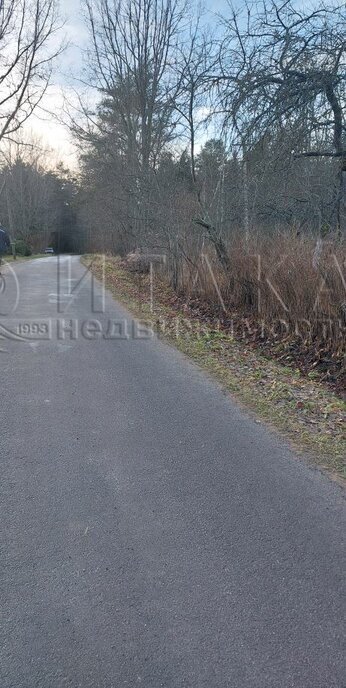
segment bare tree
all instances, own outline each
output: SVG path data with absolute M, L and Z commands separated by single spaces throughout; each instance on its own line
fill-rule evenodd
M 293 151 L 295 155 L 310 157 L 335 157 L 341 161 L 334 207 L 337 229 L 341 231 L 343 208 L 343 177 L 346 167 L 345 122 L 346 95 L 345 89 L 346 51 L 345 29 L 346 23 L 345 5 L 327 6 L 321 3 L 310 11 L 292 0 L 265 0 L 260 4 L 248 5 L 245 16 L 232 10 L 230 19 L 225 22 L 226 31 L 220 54 L 221 72 L 217 80 L 219 86 L 221 106 L 226 114 L 226 125 L 232 124 L 248 144 L 252 144 L 274 125 L 284 127 L 304 118 L 306 132 L 305 149 Z
M 107 98 L 112 100 L 114 109 L 118 114 L 119 120 L 118 124 L 126 135 L 129 157 L 137 156 L 142 172 L 147 173 L 150 167 L 154 167 L 164 144 L 170 137 L 174 128 L 172 117 L 174 97 L 177 85 L 173 68 L 173 55 L 186 7 L 177 0 L 96 0 L 87 0 L 88 22 L 92 40 L 92 47 L 89 55 L 93 74 L 93 83 Z
M 189 141 L 189 147 L 192 181 L 199 208 L 199 216 L 195 218 L 195 223 L 204 230 L 209 240 L 213 245 L 218 258 L 222 266 L 227 270 L 230 265 L 227 249 L 221 235 L 220 227 L 217 226 L 202 198 L 200 183 L 198 179 L 196 165 L 196 143 L 201 129 L 204 125 L 207 113 L 209 113 L 208 102 L 208 91 L 213 70 L 218 62 L 218 58 L 213 39 L 202 34 L 198 20 L 194 29 L 190 34 L 189 38 L 181 48 L 177 62 L 177 69 L 179 76 L 179 92 L 175 100 L 175 108 L 179 115 L 182 128 L 187 134 Z M 202 112 L 205 111 L 204 118 Z
M 1 151 L 0 164 L 0 220 L 10 232 L 12 241 L 20 241 L 25 250 L 41 250 L 45 247 L 53 244 L 56 249 L 72 249 L 81 244 L 74 210 L 79 187 L 77 181 L 61 163 L 56 166 L 51 164 L 49 149 L 45 148 L 38 138 L 27 135 L 16 143 L 12 141 Z
M 56 0 L 0 0 L 0 140 L 5 138 L 10 139 L 30 116 L 41 101 L 47 89 L 50 80 L 53 58 L 57 56 L 61 49 L 54 40 L 58 25 Z

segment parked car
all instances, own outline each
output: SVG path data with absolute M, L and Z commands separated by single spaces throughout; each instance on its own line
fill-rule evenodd
M 46 249 L 45 247 L 44 253 L 47 254 L 54 254 L 54 249 L 49 247 L 47 247 Z

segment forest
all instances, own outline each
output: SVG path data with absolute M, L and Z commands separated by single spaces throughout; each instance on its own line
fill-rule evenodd
M 0 95 L 1 124 L 0 220 L 32 252 L 51 244 L 56 251 L 137 256 L 142 270 L 149 270 L 150 256 L 162 256 L 161 276 L 178 296 L 189 302 L 197 298 L 207 312 L 227 320 L 227 314 L 239 313 L 265 323 L 266 332 L 273 323 L 282 323 L 282 337 L 288 330 L 304 341 L 299 323 L 308 323 L 309 345 L 341 360 L 344 352 L 346 316 L 345 274 L 346 190 L 345 99 L 345 5 L 318 1 L 304 6 L 294 0 L 253 2 L 241 6 L 226 4 L 217 15 L 179 0 L 85 0 L 84 19 L 89 38 L 84 57 L 83 89 L 66 107 L 65 120 L 78 153 L 78 166 L 71 171 L 62 163 L 51 167 L 40 142 L 23 142 L 22 125 L 39 102 L 39 91 L 50 78 L 49 72 L 60 47 L 41 57 L 42 45 L 55 30 L 56 6 L 52 0 L 42 3 L 31 0 L 32 9 L 36 8 L 34 37 L 42 30 L 33 56 L 31 39 L 20 30 L 17 54 L 12 58 L 13 78 L 21 64 L 23 91 L 20 99 L 14 87 L 11 100 Z M 2 41 L 17 25 L 8 2 L 8 16 L 2 13 Z M 0 65 L 3 86 L 9 71 L 9 50 Z M 29 11 L 24 3 L 12 3 L 23 16 Z M 30 74 L 25 73 L 30 56 L 34 66 Z

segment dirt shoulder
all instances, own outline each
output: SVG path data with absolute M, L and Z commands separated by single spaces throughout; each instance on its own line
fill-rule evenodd
M 3 264 L 9 263 L 13 263 L 16 264 L 17 262 L 21 262 L 46 257 L 45 254 L 33 254 L 29 256 L 27 256 L 17 255 L 15 259 L 12 255 L 7 255 L 3 257 Z
M 341 399 L 325 384 L 302 373 L 297 369 L 286 367 L 274 359 L 269 359 L 255 347 L 224 332 L 201 318 L 193 317 L 170 288 L 156 277 L 151 291 L 149 276 L 131 272 L 119 258 L 107 257 L 105 264 L 106 286 L 118 300 L 125 304 L 135 317 L 151 322 L 158 335 L 187 355 L 216 378 L 218 382 L 249 410 L 254 413 L 258 422 L 264 421 L 289 439 L 296 451 L 301 452 L 313 463 L 326 470 L 334 477 L 343 481 L 346 477 L 346 402 Z M 101 278 L 103 271 L 102 258 L 98 256 L 84 256 L 81 261 L 89 266 L 95 276 Z

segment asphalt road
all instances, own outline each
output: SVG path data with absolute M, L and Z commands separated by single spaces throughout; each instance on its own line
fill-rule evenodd
M 71 299 L 68 291 L 85 272 L 75 257 L 68 275 L 68 259 L 62 261 L 58 284 L 56 257 L 16 265 L 17 283 L 8 268 L 0 288 L 1 408 L 1 475 L 0 498 L 1 550 L 1 688 L 117 688 L 137 686 L 148 688 L 344 688 L 346 684 L 343 656 L 343 538 L 345 514 L 341 488 L 294 456 L 280 439 L 245 414 L 209 378 L 177 352 L 133 326 L 130 316 L 107 293 L 103 310 L 101 287 L 96 286 L 91 306 L 91 277 L 86 277 Z

